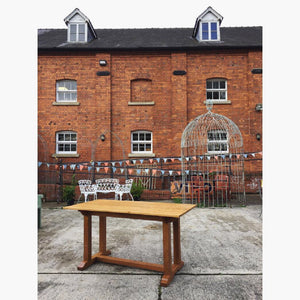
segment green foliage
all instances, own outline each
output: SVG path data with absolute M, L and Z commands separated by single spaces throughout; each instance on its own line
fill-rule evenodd
M 133 181 L 131 189 L 131 193 L 135 201 L 140 200 L 141 196 L 143 192 L 144 188 L 142 184 L 141 180 L 138 180 L 138 182 Z
M 71 185 L 67 186 L 66 185 L 63 189 L 63 201 L 67 202 L 67 205 L 71 205 L 74 204 L 75 194 L 75 187 L 77 183 L 75 179 L 75 173 L 72 177 Z
M 182 203 L 182 199 L 180 198 L 174 198 L 172 199 L 174 203 Z

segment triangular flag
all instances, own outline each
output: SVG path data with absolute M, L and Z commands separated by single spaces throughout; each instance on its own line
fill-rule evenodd
M 98 163 L 97 161 L 98 166 L 102 165 L 101 164 L 100 160 Z
M 175 159 L 173 158 L 171 158 L 171 160 L 173 163 Z
M 82 171 L 84 167 L 85 166 L 81 165 L 79 167 L 81 172 Z
M 207 156 L 207 159 L 210 160 L 210 156 Z
M 38 166 L 39 168 L 42 164 L 42 162 L 38 162 Z
M 153 175 L 155 175 L 157 171 L 156 169 L 153 169 L 152 172 Z
M 160 158 L 156 158 L 156 160 L 159 164 L 160 161 Z
M 136 173 L 137 171 L 137 175 L 140 175 L 141 171 L 140 169 L 137 169 Z
M 99 172 L 100 168 L 101 167 L 96 167 L 96 171 Z
M 149 159 L 149 162 L 152 163 L 153 163 L 153 159 Z
M 105 172 L 107 173 L 109 168 L 110 167 L 104 167 Z
M 131 174 L 132 174 L 133 170 L 134 169 L 128 169 L 128 173 Z
M 178 175 L 181 175 L 181 171 L 177 171 Z
M 50 165 L 49 164 L 48 162 L 47 165 L 48 169 Z
M 164 170 L 160 170 L 162 175 L 164 175 L 165 171 Z
M 170 175 L 174 174 L 173 173 L 173 171 L 171 170 L 169 170 Z
M 255 157 L 255 153 L 252 153 L 252 156 Z
M 196 160 L 196 156 L 191 157 L 195 160 Z
M 116 169 L 116 167 L 111 168 L 113 169 L 113 173 L 115 173 Z
M 149 172 L 149 169 L 145 169 L 145 171 L 148 175 Z
M 203 160 L 203 156 L 200 156 L 200 159 Z
M 218 156 L 214 156 L 215 159 L 218 160 Z
M 120 169 L 121 173 L 122 175 L 124 171 L 124 169 L 123 168 Z
M 246 154 L 244 154 L 244 157 L 247 158 L 249 156 Z
M 88 168 L 89 173 L 91 171 L 92 167 L 90 165 Z
M 136 160 L 132 160 L 133 162 L 134 165 L 136 162 Z
M 64 171 L 67 167 L 67 165 L 65 163 L 63 166 Z
M 126 164 L 129 165 L 130 161 L 128 160 L 126 160 Z
M 222 158 L 225 159 L 225 155 L 221 155 Z
M 168 158 L 163 158 L 163 159 L 166 164 L 167 159 Z
M 188 174 L 189 174 L 189 170 L 186 170 L 185 173 Z
M 111 162 L 112 166 L 115 166 L 115 162 Z
M 140 158 L 140 162 L 142 165 L 144 160 L 142 158 L 141 160 Z

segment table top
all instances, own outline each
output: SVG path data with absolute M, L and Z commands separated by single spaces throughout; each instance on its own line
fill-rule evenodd
M 157 202 L 135 201 L 129 201 L 107 200 L 95 200 L 82 203 L 64 207 L 64 209 L 76 210 L 81 211 L 87 211 L 109 213 L 123 214 L 148 216 L 159 217 L 163 217 L 178 218 L 197 206 L 192 204 L 185 204 L 167 203 Z

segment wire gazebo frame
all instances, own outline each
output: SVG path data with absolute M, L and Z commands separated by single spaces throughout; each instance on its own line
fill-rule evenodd
M 199 116 L 190 122 L 186 127 L 182 135 L 181 142 L 182 180 L 183 188 L 182 193 L 183 203 L 191 203 L 196 204 L 201 207 L 222 207 L 231 206 L 233 200 L 244 206 L 245 204 L 244 162 L 243 141 L 241 133 L 237 125 L 227 117 L 218 114 L 212 113 L 212 103 L 208 101 L 207 108 L 207 113 Z

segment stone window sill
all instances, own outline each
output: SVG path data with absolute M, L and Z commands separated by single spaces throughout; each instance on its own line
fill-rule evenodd
M 143 157 L 147 158 L 148 157 L 155 157 L 155 154 L 153 153 L 130 153 L 129 152 L 128 157 L 132 158 L 135 157 L 139 157 L 139 158 Z
M 214 105 L 226 104 L 225 105 L 231 104 L 231 101 L 229 100 L 213 100 L 212 103 Z M 207 101 L 204 101 L 204 104 L 207 104 Z
M 78 106 L 81 104 L 78 102 L 53 102 L 52 105 L 55 106 Z
M 54 153 L 56 154 L 52 154 L 52 157 L 57 158 L 68 158 L 72 157 L 76 158 L 80 156 L 79 154 L 58 154 Z
M 153 101 L 149 102 L 128 102 L 128 105 L 131 106 L 139 105 L 140 106 L 150 106 L 155 105 L 155 102 Z

